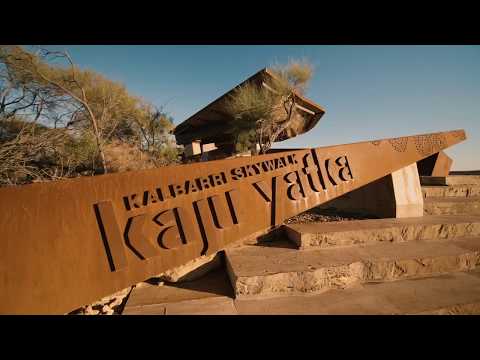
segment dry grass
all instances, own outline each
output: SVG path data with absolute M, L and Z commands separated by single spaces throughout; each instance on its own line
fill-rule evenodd
M 114 141 L 104 146 L 105 157 L 107 164 L 108 172 L 120 172 L 136 170 L 141 170 L 155 168 L 156 166 L 150 155 L 139 150 L 137 146 L 118 141 Z
M 100 165 L 99 155 L 94 139 L 87 136 L 76 138 L 71 136 L 63 129 L 50 129 L 34 134 L 24 128 L 14 137 L 7 141 L 0 142 L 0 185 L 16 185 L 55 180 L 72 177 L 85 176 L 91 176 L 102 172 Z M 168 148 L 152 152 L 146 152 L 139 149 L 137 145 L 117 140 L 104 145 L 104 150 L 109 173 L 149 169 L 168 165 L 176 162 L 176 150 Z
M 68 138 L 68 134 L 63 130 L 50 129 L 43 131 L 39 134 L 33 134 L 28 128 L 24 128 L 12 139 L 0 144 L 0 185 L 12 185 L 51 180 L 57 179 L 70 176 L 75 165 L 72 161 L 62 156 L 61 150 Z
M 257 119 L 268 117 L 273 106 L 278 102 L 278 98 L 273 94 L 262 87 L 259 87 L 251 83 L 247 83 L 234 90 L 233 94 L 229 96 L 225 102 L 225 108 L 226 112 L 233 115 L 240 123 L 245 122 L 253 122 Z
M 283 94 L 286 94 L 294 90 L 294 91 L 302 93 L 305 91 L 308 84 L 313 75 L 314 70 L 313 65 L 304 59 L 302 60 L 291 60 L 285 65 L 273 65 L 271 69 L 277 76 L 274 86 Z

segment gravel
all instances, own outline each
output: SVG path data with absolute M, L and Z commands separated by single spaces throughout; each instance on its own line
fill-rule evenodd
M 314 208 L 288 219 L 285 222 L 285 224 L 299 224 L 304 223 L 323 222 L 346 221 L 367 219 L 376 217 L 371 216 L 367 216 L 359 214 L 353 213 L 344 213 L 336 211 L 332 209 L 326 209 Z
M 92 304 L 86 305 L 69 313 L 68 315 L 108 315 L 121 314 L 125 305 L 129 295 L 134 286 L 132 286 L 109 296 L 105 297 L 98 301 Z

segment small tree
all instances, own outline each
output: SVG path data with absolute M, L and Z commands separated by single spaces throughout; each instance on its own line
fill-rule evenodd
M 142 150 L 150 154 L 154 163 L 158 166 L 161 166 L 177 162 L 179 154 L 174 142 L 171 132 L 174 128 L 173 122 L 173 118 L 163 111 L 163 107 L 158 107 L 145 102 L 140 108 L 138 114 L 134 118 L 136 129 L 140 135 L 139 145 Z
M 259 144 L 261 153 L 266 153 L 283 132 L 291 126 L 294 119 L 294 113 L 296 104 L 297 94 L 302 94 L 313 74 L 313 68 L 307 61 L 291 61 L 286 65 L 271 68 L 272 75 L 270 89 L 249 82 L 237 88 L 225 102 L 225 112 L 235 119 L 231 128 L 235 138 L 236 151 L 243 151 Z
M 77 115 L 79 111 L 83 111 L 88 115 L 95 138 L 96 143 L 102 162 L 104 173 L 107 172 L 106 162 L 103 150 L 103 144 L 98 126 L 98 121 L 86 93 L 86 89 L 79 77 L 84 77 L 89 74 L 82 73 L 78 74 L 78 69 L 67 52 L 54 52 L 44 49 L 40 49 L 36 54 L 26 51 L 16 45 L 7 49 L 5 59 L 6 66 L 15 69 L 20 79 L 22 79 L 32 87 L 32 83 L 59 96 L 68 98 L 66 100 L 71 102 Z M 67 68 L 54 67 L 49 65 L 47 61 L 54 61 L 59 59 L 62 60 L 68 64 Z
M 171 130 L 174 129 L 173 120 L 163 109 L 147 103 L 143 103 L 133 120 L 138 128 L 139 133 L 141 134 L 140 141 L 140 146 L 143 150 L 148 152 L 157 150 L 162 145 L 166 143 L 166 139 Z
M 95 175 L 98 169 L 103 167 L 103 173 L 128 168 L 134 170 L 153 165 L 162 166 L 176 160 L 176 149 L 168 134 L 173 126 L 172 119 L 163 112 L 143 99 L 130 93 L 123 84 L 111 80 L 92 70 L 77 68 L 67 53 L 50 51 L 42 49 L 35 53 L 20 46 L 2 46 L 0 48 L 0 164 L 0 183 L 15 184 L 82 175 Z M 6 157 L 10 157 L 15 161 L 5 161 Z M 117 166 L 120 161 L 122 166 Z

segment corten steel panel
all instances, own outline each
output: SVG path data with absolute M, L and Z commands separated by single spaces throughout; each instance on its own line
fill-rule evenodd
M 465 131 L 457 131 L 309 149 L 227 160 L 222 160 L 148 170 L 106 175 L 0 189 L 0 314 L 63 314 L 204 254 L 212 254 L 232 242 L 279 224 L 285 219 L 360 187 L 465 139 Z
M 417 165 L 420 176 L 431 176 L 444 177 L 449 175 L 451 167 L 453 163 L 452 159 L 442 151 L 441 151 L 418 162 Z
M 448 176 L 453 163 L 453 159 L 452 159 L 442 151 L 438 153 L 438 154 L 431 176 L 435 176 L 439 177 L 440 176 L 444 176 L 444 177 Z

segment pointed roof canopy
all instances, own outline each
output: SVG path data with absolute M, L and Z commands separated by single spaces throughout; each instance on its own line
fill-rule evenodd
M 268 83 L 275 76 L 271 70 L 264 68 L 235 87 L 199 111 L 177 126 L 173 133 L 178 144 L 186 145 L 195 140 L 200 140 L 204 143 L 228 144 L 232 142 L 231 134 L 228 131 L 235 120 L 228 115 L 224 110 L 224 102 L 239 87 L 249 82 L 269 88 Z M 279 137 L 278 141 L 282 141 L 309 131 L 314 127 L 326 111 L 321 106 L 306 98 L 301 95 L 296 93 L 296 99 L 297 109 L 300 116 L 293 126 L 289 128 Z

